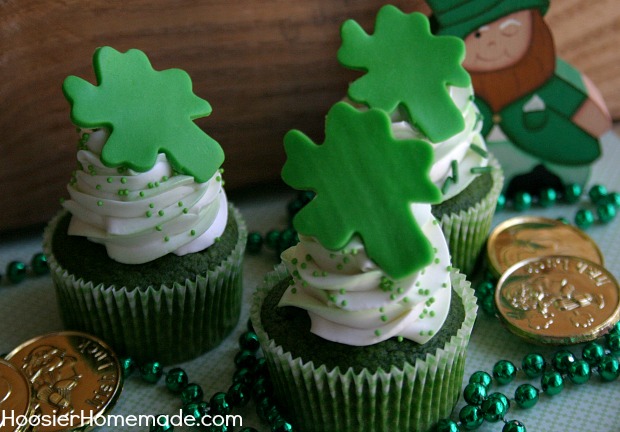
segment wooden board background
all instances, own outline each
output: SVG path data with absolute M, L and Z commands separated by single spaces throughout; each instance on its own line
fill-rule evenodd
M 59 208 L 58 200 L 66 195 L 65 186 L 75 165 L 76 134 L 68 118 L 69 108 L 60 89 L 66 75 L 75 75 L 94 81 L 91 62 L 94 48 L 107 44 L 121 51 L 136 47 L 147 52 L 155 69 L 182 68 L 192 76 L 196 93 L 210 102 L 214 110 L 211 116 L 198 121 L 199 125 L 222 144 L 226 154 L 225 177 L 229 190 L 277 181 L 283 161 L 282 138 L 287 129 L 298 128 L 318 139 L 322 137 L 323 119 L 329 107 L 345 93 L 347 83 L 357 75 L 337 65 L 335 54 L 340 44 L 339 27 L 346 18 L 356 19 L 370 32 L 377 9 L 385 2 L 377 0 L 58 0 L 0 0 L 0 232 L 47 221 Z M 620 3 L 616 0 L 555 0 L 546 18 L 552 29 L 559 54 L 589 76 L 601 90 L 615 119 L 620 119 Z M 429 9 L 422 0 L 392 1 L 406 12 Z

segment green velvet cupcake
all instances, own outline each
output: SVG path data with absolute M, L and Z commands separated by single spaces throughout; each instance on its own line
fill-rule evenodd
M 77 167 L 67 187 L 70 197 L 62 203 L 64 209 L 49 223 L 44 236 L 44 251 L 48 257 L 63 322 L 67 328 L 91 333 L 104 340 L 120 354 L 129 356 L 139 362 L 158 361 L 169 364 L 189 360 L 218 345 L 235 327 L 240 315 L 242 292 L 242 262 L 247 236 L 245 224 L 240 214 L 228 201 L 223 188 L 222 172 L 223 152 L 218 143 L 196 126 L 193 120 L 211 113 L 209 102 L 194 95 L 190 77 L 180 69 L 154 70 L 144 52 L 133 50 L 121 53 L 109 47 L 96 49 L 93 60 L 97 86 L 74 76 L 67 77 L 62 89 L 71 106 L 71 119 L 78 129 Z
M 83 331 L 97 336 L 112 346 L 119 355 L 128 356 L 139 362 L 154 361 L 171 364 L 191 359 L 215 347 L 235 328 L 240 316 L 242 295 L 242 265 L 247 236 L 246 225 L 237 209 L 230 204 L 228 222 L 220 241 L 205 250 L 185 256 L 169 254 L 142 265 L 123 264 L 109 258 L 104 247 L 81 237 L 68 235 L 67 230 L 71 216 L 67 211 L 60 212 L 46 227 L 43 245 L 49 264 L 63 323 L 67 329 Z
M 463 275 L 453 271 L 451 277 L 453 296 L 449 319 L 429 345 L 391 338 L 379 344 L 365 347 L 349 346 L 325 340 L 309 332 L 310 323 L 306 311 L 292 307 L 277 308 L 277 301 L 292 277 L 282 264 L 267 276 L 255 295 L 251 311 L 252 323 L 260 341 L 270 372 L 278 402 L 287 412 L 295 429 L 304 432 L 327 432 L 430 431 L 439 419 L 449 417 L 460 395 L 466 356 L 466 349 L 475 320 L 477 308 L 473 291 Z

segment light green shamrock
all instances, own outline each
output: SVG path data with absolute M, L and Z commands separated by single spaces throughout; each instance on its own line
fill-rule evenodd
M 390 113 L 402 107 L 411 122 L 435 143 L 444 140 L 463 130 L 464 121 L 460 112 L 450 97 L 447 86 L 466 87 L 471 83 L 470 77 L 461 64 L 465 55 L 465 46 L 463 41 L 457 37 L 432 35 L 427 17 L 420 13 L 405 14 L 394 6 L 388 5 L 381 8 L 377 16 L 374 35 L 369 35 L 353 20 L 346 21 L 341 28 L 342 45 L 338 52 L 338 59 L 343 66 L 366 73 L 350 85 L 348 95 L 353 101 L 366 104 L 370 107 L 382 109 Z
M 224 161 L 224 154 L 220 145 L 197 126 L 193 120 L 211 114 L 211 105 L 193 93 L 191 79 L 187 73 L 180 69 L 154 70 L 145 54 L 134 48 L 123 54 L 108 46 L 96 49 L 93 59 L 93 64 L 97 80 L 97 86 L 75 76 L 68 76 L 63 83 L 63 93 L 72 106 L 71 119 L 77 126 L 86 128 L 107 127 L 112 131 L 102 151 L 101 158 L 104 164 L 111 167 L 127 167 L 140 172 L 146 172 L 154 166 L 158 153 L 165 153 L 175 171 L 194 177 L 197 182 L 204 182 L 210 179 Z
M 429 174 L 433 159 L 433 150 L 430 144 L 416 139 L 398 140 L 392 136 L 389 116 L 384 112 L 376 109 L 361 112 L 341 101 L 331 108 L 326 119 L 325 139 L 323 145 L 317 145 L 299 130 L 288 131 L 284 140 L 287 159 L 282 171 L 283 180 L 294 188 L 314 191 L 317 195 L 294 217 L 294 225 L 299 233 L 316 237 L 323 246 L 331 250 L 343 249 L 356 233 L 362 238 L 369 256 L 390 276 L 397 279 L 410 274 L 429 264 L 433 257 L 433 248 L 414 218 L 411 208 L 411 203 L 433 203 L 441 200 L 440 190 L 430 181 Z

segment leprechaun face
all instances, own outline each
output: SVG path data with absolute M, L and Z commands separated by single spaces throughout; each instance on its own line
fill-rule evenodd
M 532 15 L 529 9 L 512 13 L 482 26 L 468 35 L 464 40 L 466 45 L 466 57 L 462 65 L 468 70 L 474 72 L 481 72 L 497 70 L 512 66 L 522 58 L 530 46 L 532 31 Z

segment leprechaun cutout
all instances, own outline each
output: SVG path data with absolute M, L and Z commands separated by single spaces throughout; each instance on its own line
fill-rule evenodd
M 599 91 L 587 77 L 556 56 L 552 33 L 543 18 L 549 7 L 549 0 L 428 0 L 437 34 L 462 37 L 466 45 L 466 55 L 463 65 L 471 75 L 477 104 L 484 118 L 483 132 L 490 149 L 502 165 L 506 179 L 505 191 L 509 196 L 520 190 L 535 193 L 549 187 L 559 190 L 572 183 L 584 186 L 588 179 L 591 165 L 601 154 L 599 138 L 611 128 L 611 117 Z

